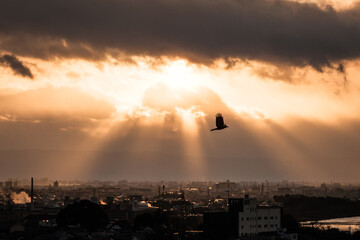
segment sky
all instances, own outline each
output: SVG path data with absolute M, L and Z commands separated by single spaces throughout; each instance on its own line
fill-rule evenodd
M 47 177 L 55 179 L 104 180 L 214 180 L 272 180 L 359 182 L 360 134 L 360 2 L 347 0 L 141 0 L 1 0 L 0 5 L 0 160 L 2 178 Z M 215 125 L 216 113 L 222 113 L 229 128 L 219 131 L 209 132 Z

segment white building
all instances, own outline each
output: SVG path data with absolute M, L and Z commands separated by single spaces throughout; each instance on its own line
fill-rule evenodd
M 229 212 L 238 212 L 238 231 L 239 237 L 249 236 L 254 235 L 261 233 L 268 232 L 276 232 L 281 226 L 281 211 L 280 207 L 261 206 L 257 206 L 257 200 L 254 198 L 250 198 L 247 196 L 243 199 L 230 199 L 229 206 Z

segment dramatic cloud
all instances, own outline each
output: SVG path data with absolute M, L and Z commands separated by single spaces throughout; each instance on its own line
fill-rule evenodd
M 12 55 L 4 54 L 6 55 L 0 56 L 0 65 L 2 65 L 9 66 L 14 72 L 16 74 L 20 75 L 24 77 L 28 77 L 32 79 L 33 77 L 33 75 L 28 67 L 24 66 L 22 62 L 14 56 Z
M 288 64 L 294 66 L 310 65 L 320 71 L 325 67 L 332 67 L 334 63 L 339 63 L 343 60 L 359 58 L 360 54 L 360 4 L 345 10 L 336 10 L 329 6 L 324 8 L 312 3 L 301 3 L 292 1 L 266 0 L 171 0 L 140 0 L 136 1 L 126 0 L 56 0 L 52 1 L 42 0 L 2 0 L 0 4 L 0 47 L 16 54 L 41 58 L 64 57 L 99 59 L 108 55 L 119 56 L 147 55 L 156 57 L 161 56 L 182 57 L 194 62 L 211 63 L 216 59 L 221 58 L 231 63 L 233 58 L 257 60 L 278 64 Z
M 0 121 L 21 121 L 26 120 L 53 119 L 57 120 L 62 118 L 63 121 L 78 119 L 102 119 L 109 118 L 114 111 L 115 113 L 115 108 L 107 102 L 103 100 L 97 99 L 79 90 L 67 88 L 48 88 L 35 89 L 12 94 L 1 95 L 1 90 L 0 93 Z
M 0 166 L 0 175 L 4 178 L 20 176 L 25 177 L 40 177 L 47 176 L 53 178 L 104 179 L 159 180 L 163 179 L 178 180 L 210 179 L 214 181 L 227 179 L 238 180 L 292 179 L 299 180 L 339 181 L 341 180 L 354 181 L 358 180 L 358 170 L 360 166 L 358 133 L 360 129 L 360 120 L 343 118 L 331 123 L 299 118 L 293 118 L 287 121 L 280 121 L 236 113 L 229 108 L 216 93 L 206 88 L 190 91 L 176 92 L 159 83 L 147 90 L 142 101 L 143 108 L 160 114 L 131 114 L 118 118 L 112 114 L 114 109 L 105 102 L 93 98 L 75 90 L 67 89 L 41 89 L 8 94 L 0 97 Z M 220 110 L 230 128 L 224 131 L 212 132 L 208 131 L 215 126 L 215 114 Z M 181 114 L 188 109 L 204 113 L 192 119 Z M 41 119 L 34 123 L 31 119 Z
M 113 136 L 95 148 L 85 133 L 74 131 L 58 131 L 47 122 L 35 124 L 0 122 L 1 133 L 0 140 L 1 145 L 0 156 L 0 173 L 3 178 L 18 176 L 27 177 L 33 176 L 38 177 L 45 176 L 57 178 L 104 179 L 159 180 L 163 179 L 180 180 L 210 179 L 215 181 L 227 179 L 238 180 L 293 179 L 297 180 L 340 181 L 358 181 L 359 157 L 358 132 L 360 128 L 360 121 L 344 121 L 344 126 L 332 126 L 321 123 L 313 123 L 299 119 L 291 126 L 285 127 L 276 122 L 269 121 L 264 123 L 266 127 L 259 127 L 259 122 L 252 119 L 240 121 L 230 114 L 225 114 L 226 120 L 231 127 L 225 132 L 210 133 L 209 128 L 214 125 L 214 116 L 209 115 L 199 127 L 199 140 L 202 150 L 204 175 L 198 174 L 192 175 L 188 168 L 193 168 L 196 157 L 187 153 L 184 148 L 183 131 L 172 133 L 165 130 L 166 121 L 163 126 L 155 125 L 144 126 L 138 121 L 129 120 L 124 122 L 118 122 L 111 130 Z
M 199 87 L 194 91 L 188 91 L 184 90 L 172 89 L 163 84 L 157 84 L 147 90 L 144 94 L 143 100 L 142 102 L 143 106 L 162 111 L 174 112 L 178 108 L 186 109 L 195 108 L 203 112 L 212 113 L 212 115 L 215 115 L 214 109 L 222 109 L 222 111 L 230 111 L 229 109 L 215 92 L 208 88 L 204 87 Z

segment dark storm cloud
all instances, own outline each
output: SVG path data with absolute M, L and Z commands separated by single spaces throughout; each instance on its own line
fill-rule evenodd
M 360 54 L 360 6 L 356 5 L 350 10 L 336 11 L 332 7 L 322 8 L 314 4 L 283 1 L 245 0 L 141 0 L 134 1 L 128 0 L 2 0 L 0 4 L 0 47 L 13 53 L 43 58 L 62 57 L 70 57 L 92 59 L 100 59 L 110 54 L 118 58 L 117 54 L 136 55 L 183 57 L 195 62 L 208 64 L 219 58 L 226 60 L 234 58 L 257 60 L 278 64 L 285 64 L 296 66 L 310 65 L 321 72 L 324 67 L 332 67 L 334 62 L 358 58 Z
M 6 55 L 0 56 L 0 65 L 2 65 L 9 66 L 14 72 L 16 74 L 20 75 L 24 77 L 28 77 L 32 79 L 33 79 L 33 75 L 28 67 L 24 66 L 22 62 L 19 59 L 12 55 L 4 54 Z

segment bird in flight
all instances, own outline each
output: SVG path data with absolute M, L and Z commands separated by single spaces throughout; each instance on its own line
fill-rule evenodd
M 223 117 L 221 113 L 217 113 L 219 114 L 216 114 L 216 128 L 210 130 L 210 131 L 219 130 L 220 130 L 224 129 L 228 127 L 224 122 Z

